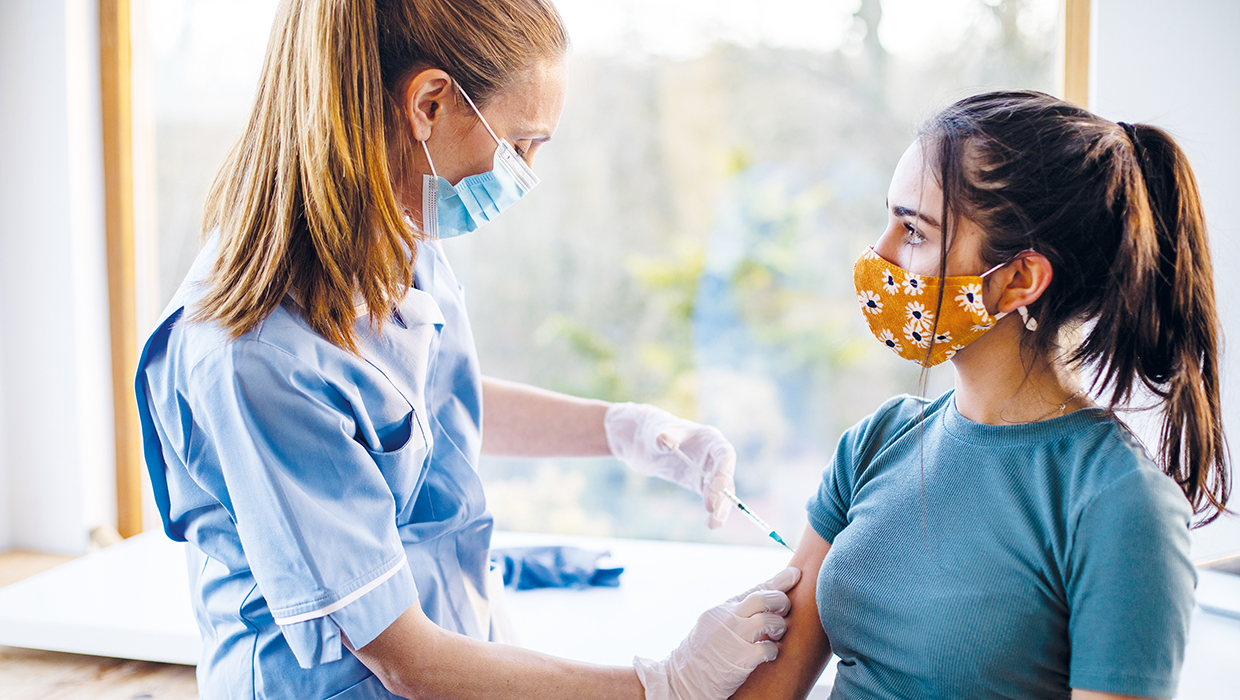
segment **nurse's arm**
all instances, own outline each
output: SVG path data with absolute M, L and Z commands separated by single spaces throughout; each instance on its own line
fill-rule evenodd
M 452 700 L 507 698 L 586 698 L 639 700 L 644 697 L 643 688 L 633 667 L 605 667 L 569 661 L 511 646 L 480 641 L 437 627 L 415 604 L 375 639 L 354 653 L 383 683 L 390 693 L 417 700 L 434 698 Z
M 822 672 L 831 654 L 830 643 L 823 629 L 816 601 L 816 592 L 819 569 L 831 546 L 808 525 L 789 564 L 803 571 L 799 583 L 787 593 L 792 607 L 786 618 L 787 632 L 779 643 L 779 653 L 775 660 L 759 665 L 732 698 L 805 698 Z
M 483 397 L 483 454 L 494 456 L 523 457 L 588 457 L 607 456 L 611 454 L 604 429 L 604 419 L 609 403 L 604 401 L 584 399 L 554 392 L 519 383 L 484 377 L 482 381 Z

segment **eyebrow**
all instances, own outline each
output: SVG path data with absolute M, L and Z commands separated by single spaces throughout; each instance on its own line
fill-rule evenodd
M 894 215 L 902 217 L 914 217 L 920 219 L 935 228 L 941 228 L 939 222 L 932 217 L 917 211 L 913 209 L 897 205 L 891 207 L 891 211 Z

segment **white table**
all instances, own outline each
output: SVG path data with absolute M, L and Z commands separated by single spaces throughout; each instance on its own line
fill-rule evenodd
M 660 658 L 678 643 L 704 609 L 779 571 L 787 561 L 787 553 L 775 547 L 746 547 L 517 533 L 496 533 L 495 547 L 565 544 L 610 552 L 626 568 L 620 587 L 570 590 L 505 591 L 504 604 L 522 645 L 563 657 L 601 664 L 629 664 L 634 654 Z M 200 643 L 189 605 L 183 545 L 168 541 L 161 532 L 146 533 L 0 590 L 0 645 L 189 664 L 197 661 Z M 1199 607 L 1195 612 L 1179 696 L 1185 700 L 1235 700 L 1240 682 L 1240 620 L 1203 612 Z M 812 697 L 826 697 L 833 669 L 828 669 Z

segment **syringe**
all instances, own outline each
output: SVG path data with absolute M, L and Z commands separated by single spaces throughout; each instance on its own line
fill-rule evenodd
M 722 494 L 736 505 L 739 510 L 743 513 L 769 537 L 790 551 L 796 551 L 786 543 L 773 528 L 751 510 L 730 490 L 723 490 Z M 707 476 L 700 466 L 686 455 L 679 447 L 672 447 L 673 451 L 687 464 L 704 476 Z

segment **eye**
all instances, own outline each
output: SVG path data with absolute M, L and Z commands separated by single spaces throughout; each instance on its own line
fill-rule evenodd
M 514 149 L 519 157 L 528 163 L 530 159 L 529 157 L 531 144 L 528 140 L 519 140 L 514 145 Z
M 912 223 L 904 222 L 903 225 L 906 231 L 906 244 L 916 246 L 926 241 L 927 239 Z

